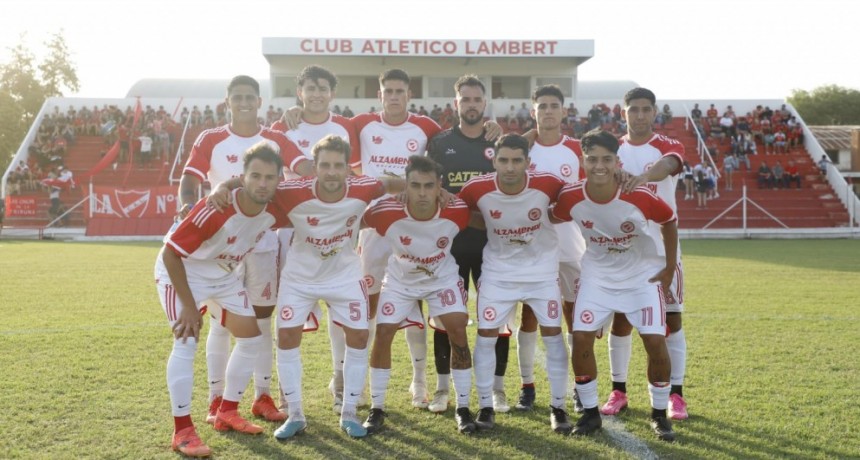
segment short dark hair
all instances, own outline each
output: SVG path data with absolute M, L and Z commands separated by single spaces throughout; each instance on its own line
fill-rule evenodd
M 533 93 L 531 99 L 533 103 L 536 103 L 538 98 L 544 96 L 553 96 L 559 99 L 560 103 L 563 104 L 564 102 L 564 97 L 563 93 L 558 85 L 552 84 L 538 86 Z
M 329 134 L 316 143 L 312 149 L 312 151 L 315 163 L 317 163 L 320 152 L 324 150 L 340 153 L 344 155 L 346 164 L 349 164 L 351 155 L 351 147 L 348 141 L 337 135 L 333 134 Z
M 482 93 L 486 93 L 485 86 L 477 76 L 473 74 L 467 74 L 462 76 L 455 82 L 454 87 L 457 94 L 459 94 L 461 87 L 465 86 L 476 87 L 480 87 Z
M 435 177 L 440 178 L 442 174 L 442 166 L 430 158 L 422 155 L 413 155 L 408 158 L 408 162 L 405 171 L 405 175 L 408 179 L 409 174 L 414 171 L 426 173 L 432 173 Z
M 408 85 L 410 84 L 410 77 L 404 70 L 400 69 L 389 69 L 380 74 L 379 79 L 380 87 L 383 86 L 386 81 L 391 80 L 397 80 L 402 81 Z
M 252 87 L 257 95 L 258 97 L 260 94 L 260 87 L 258 82 L 253 78 L 249 76 L 245 75 L 238 75 L 233 78 L 229 83 L 227 89 L 228 96 L 232 90 L 237 86 L 242 85 L 247 85 Z
M 599 128 L 588 131 L 586 134 L 584 134 L 580 141 L 583 153 L 585 154 L 593 148 L 598 146 L 603 148 L 616 155 L 619 148 L 619 141 L 613 134 L 608 131 Z
M 326 80 L 332 90 L 335 90 L 338 82 L 337 77 L 329 70 L 323 67 L 316 65 L 308 65 L 297 75 L 297 85 L 301 87 L 305 81 L 310 80 L 316 82 L 321 79 Z
M 624 95 L 624 102 L 625 106 L 629 106 L 631 101 L 637 99 L 646 99 L 650 102 L 652 106 L 656 106 L 656 97 L 654 93 L 650 90 L 646 88 L 638 87 L 630 90 Z
M 509 133 L 500 137 L 494 146 L 497 153 L 502 147 L 522 150 L 525 157 L 529 157 L 529 143 L 527 139 L 521 135 L 513 133 Z
M 247 172 L 250 162 L 256 159 L 263 161 L 263 162 L 276 165 L 279 176 L 280 175 L 284 165 L 283 160 L 279 153 L 278 149 L 272 142 L 265 140 L 257 143 L 250 147 L 243 155 L 243 171 Z

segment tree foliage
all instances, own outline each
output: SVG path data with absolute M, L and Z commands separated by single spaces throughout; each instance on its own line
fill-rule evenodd
M 807 124 L 812 125 L 860 125 L 860 91 L 835 85 L 817 87 L 810 92 L 803 90 L 793 90 L 788 102 L 792 104 Z
M 0 169 L 4 170 L 19 147 L 45 100 L 50 97 L 63 96 L 66 90 L 73 92 L 79 90 L 79 80 L 62 32 L 61 31 L 52 35 L 44 44 L 47 50 L 47 55 L 39 61 L 26 44 L 25 35 L 22 35 L 19 43 L 10 49 L 11 55 L 9 62 L 0 64 Z

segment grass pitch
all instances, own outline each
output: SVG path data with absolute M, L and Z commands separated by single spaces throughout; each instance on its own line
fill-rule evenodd
M 687 310 L 684 318 L 689 354 L 685 393 L 692 418 L 674 425 L 680 441 L 669 445 L 655 440 L 647 424 L 649 408 L 644 367 L 644 350 L 635 342 L 629 383 L 630 409 L 608 425 L 638 437 L 640 448 L 631 450 L 611 429 L 584 439 L 557 436 L 549 430 L 546 373 L 538 363 L 538 404 L 536 412 L 497 414 L 497 430 L 468 437 L 456 434 L 452 409 L 440 416 L 410 408 L 408 386 L 411 373 L 404 339 L 395 339 L 393 372 L 388 396 L 386 430 L 365 440 L 351 440 L 339 431 L 326 388 L 331 368 L 326 331 L 305 335 L 303 346 L 305 407 L 309 422 L 308 433 L 284 444 L 270 437 L 275 425 L 263 422 L 268 431 L 259 436 L 217 433 L 203 422 L 207 402 L 204 343 L 199 345 L 195 371 L 194 418 L 201 436 L 219 458 L 568 458 L 572 457 L 617 458 L 648 456 L 683 458 L 844 458 L 860 456 L 860 410 L 857 403 L 860 375 L 860 360 L 857 356 L 860 285 L 860 240 L 683 241 Z M 0 242 L 0 287 L 3 293 L 0 327 L 0 382 L 5 409 L 0 420 L 0 458 L 176 458 L 169 446 L 172 424 L 165 381 L 165 366 L 172 342 L 152 279 L 158 243 L 114 243 Z M 602 403 L 610 390 L 605 341 L 597 341 Z M 519 384 L 515 347 L 512 343 L 507 382 L 508 398 L 513 405 Z M 427 373 L 432 393 L 436 375 L 430 362 Z M 246 398 L 240 408 L 250 417 L 250 400 Z M 475 326 L 471 326 L 470 344 L 474 344 Z

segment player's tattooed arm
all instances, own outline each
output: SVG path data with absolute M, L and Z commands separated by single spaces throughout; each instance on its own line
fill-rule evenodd
M 452 343 L 451 346 L 451 369 L 468 369 L 472 367 L 471 355 L 467 345 L 460 346 Z
M 178 216 L 181 220 L 188 214 L 198 199 L 198 191 L 200 184 L 200 180 L 198 177 L 188 174 L 183 174 L 180 180 L 179 191 L 179 197 L 180 207 Z

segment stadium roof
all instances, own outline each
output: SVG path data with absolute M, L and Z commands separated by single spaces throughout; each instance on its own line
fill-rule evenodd
M 851 151 L 851 133 L 856 130 L 860 130 L 860 126 L 854 125 L 843 125 L 837 126 L 809 126 L 809 128 L 824 150 L 837 151 Z

